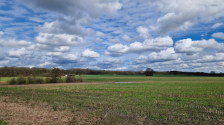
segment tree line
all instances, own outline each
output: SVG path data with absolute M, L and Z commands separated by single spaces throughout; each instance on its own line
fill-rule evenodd
M 171 75 L 180 75 L 195 76 L 221 76 L 219 77 L 224 76 L 224 73 L 220 72 L 221 73 L 216 73 L 213 71 L 209 72 L 211 73 L 199 72 L 188 72 L 176 71 L 172 71 L 158 72 L 159 71 L 155 72 L 156 74 Z
M 7 67 L 0 67 L 0 77 L 13 77 L 21 75 L 24 76 L 28 76 L 32 75 L 37 76 L 43 76 L 47 77 L 51 75 L 50 74 L 53 68 L 52 69 L 42 68 L 32 67 L 34 68 L 22 67 L 9 67 L 5 66 Z M 106 74 L 114 74 L 127 75 L 134 74 L 134 72 L 130 71 L 116 71 L 100 70 L 86 69 L 74 68 L 72 69 L 60 69 L 60 73 L 63 74 L 74 74 L 78 75 L 89 74 L 95 75 Z

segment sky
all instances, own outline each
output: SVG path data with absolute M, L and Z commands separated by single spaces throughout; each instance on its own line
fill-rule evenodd
M 63 69 L 78 68 L 102 70 L 139 71 L 151 68 L 157 71 L 175 71 L 173 70 L 192 72 L 224 72 L 224 0 L 0 0 L 0 67 L 8 66 L 49 68 L 56 67 Z

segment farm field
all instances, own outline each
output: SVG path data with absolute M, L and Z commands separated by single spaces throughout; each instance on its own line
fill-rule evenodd
M 49 85 L 47 84 L 41 84 L 40 86 L 32 85 L 7 85 L 9 86 L 0 85 L 0 119 L 10 124 L 34 124 L 36 120 L 41 124 L 113 124 L 111 125 L 120 124 L 156 124 L 188 124 L 206 124 L 224 125 L 224 77 L 202 77 L 188 76 L 156 75 L 151 77 L 142 75 L 86 75 L 82 77 L 84 81 L 82 84 L 78 83 L 65 83 Z M 31 113 L 32 118 L 23 114 Z M 21 107 L 20 110 L 15 110 L 15 107 Z M 129 83 L 114 83 L 116 82 L 131 82 Z M 26 119 L 23 121 L 18 119 Z M 56 118 L 61 120 L 55 120 Z

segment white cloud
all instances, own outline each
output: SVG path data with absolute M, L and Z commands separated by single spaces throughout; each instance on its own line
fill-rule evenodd
M 159 18 L 158 18 L 155 26 L 152 26 L 154 31 L 161 34 L 168 34 L 171 32 L 182 30 L 186 30 L 190 27 L 199 22 L 209 22 L 224 16 L 224 10 L 223 5 L 224 7 L 224 1 L 220 0 L 212 0 L 214 1 L 208 0 L 184 0 L 186 1 L 180 0 L 175 0 L 177 1 L 169 0 L 156 0 L 158 1 L 152 0 L 146 0 L 149 2 L 150 6 L 155 6 L 159 9 L 157 11 L 161 13 L 163 15 Z
M 131 36 L 126 35 L 123 35 L 122 39 L 126 41 L 131 42 L 133 40 L 129 37 Z
M 224 53 L 217 53 L 213 55 L 205 55 L 203 56 L 199 59 L 192 61 L 194 62 L 201 63 L 216 62 L 224 61 Z
M 99 38 L 97 38 L 93 41 L 96 42 L 101 42 L 103 40 Z
M 123 63 L 123 62 L 115 58 L 107 58 L 109 59 L 105 59 L 98 62 L 97 65 L 99 67 L 102 69 L 112 69 L 120 67 Z
M 139 57 L 139 58 L 134 61 L 137 63 L 145 63 L 156 62 L 160 62 L 174 60 L 178 59 L 178 56 L 175 52 L 173 48 L 169 48 L 167 49 L 157 53 L 155 52 L 153 52 L 147 56 L 143 56 L 143 55 Z
M 34 54 L 32 53 L 34 52 L 26 50 L 25 48 L 20 48 L 22 49 L 16 49 L 18 50 L 12 49 L 8 51 L 8 56 L 12 57 L 21 58 L 30 57 Z
M 97 31 L 96 34 L 97 37 L 105 37 L 106 35 L 104 33 Z
M 219 51 L 224 51 L 223 49 L 224 47 L 224 43 L 219 43 L 216 41 L 214 40 L 216 39 L 210 39 L 208 40 L 194 41 L 192 45 L 192 46 L 197 47 L 199 47 L 205 49 L 206 48 L 211 49 L 215 49 Z
M 54 51 L 59 52 L 69 52 L 70 51 L 70 47 L 66 46 L 59 46 L 61 47 L 54 48 L 53 52 Z
M 31 44 L 31 42 L 28 42 L 24 40 L 19 40 L 18 42 L 15 38 L 13 39 L 6 40 L 0 39 L 0 45 L 4 47 L 21 47 L 30 46 Z
M 56 0 L 47 0 L 49 1 L 41 0 L 32 0 L 34 1 L 26 0 L 20 0 L 24 3 L 30 6 L 35 9 L 40 8 L 41 8 L 44 10 L 46 10 L 56 12 L 67 15 L 73 15 L 77 17 L 79 17 L 87 13 L 88 14 L 93 17 L 98 17 L 102 14 L 112 14 L 116 13 L 117 10 L 121 9 L 122 5 L 122 4 L 117 1 L 119 0 L 105 0 L 107 1 L 101 0 L 74 0 L 68 0 L 65 2 L 66 1 Z
M 180 40 L 176 42 L 174 48 L 176 52 L 181 53 L 195 53 L 200 52 L 204 49 L 196 47 L 192 46 L 192 45 L 194 41 L 192 41 L 192 39 L 187 38 L 189 39 Z
M 81 45 L 85 43 L 82 37 L 77 36 L 75 35 L 63 34 L 59 34 L 55 35 L 57 34 L 40 33 L 36 38 L 35 36 L 35 42 L 42 44 L 57 46 L 74 46 Z
M 2 40 L 1 36 L 4 35 L 4 32 L 0 31 L 0 36 L 1 40 L 0 38 L 0 45 L 4 47 L 21 47 L 30 46 L 31 44 L 31 42 L 28 42 L 24 40 L 16 40 L 16 38 L 12 39 L 7 39 L 9 40 L 3 39 Z
M 82 54 L 82 56 L 86 57 L 95 58 L 99 58 L 100 56 L 100 54 L 89 49 L 86 49 Z
M 0 31 L 0 38 L 4 33 L 5 32 Z
M 62 56 L 64 54 L 61 52 L 49 52 L 45 55 L 50 56 Z
M 205 49 L 214 49 L 218 51 L 223 51 L 224 45 L 224 43 L 219 43 L 213 39 L 206 40 L 202 40 L 192 41 L 193 40 L 189 38 L 187 39 L 180 40 L 176 42 L 174 48 L 177 53 L 185 53 L 190 54 L 202 52 Z
M 152 53 L 148 55 L 148 61 L 152 62 L 156 62 L 165 61 L 174 60 L 178 58 L 178 57 L 177 53 L 176 55 L 174 49 L 173 48 L 169 48 L 167 49 L 162 51 L 158 53 L 154 52 L 152 52 Z
M 49 22 L 45 22 L 43 26 L 40 26 L 37 28 L 40 33 L 58 34 L 66 34 L 75 35 L 73 34 L 80 36 L 86 36 L 92 33 L 93 31 L 94 30 L 84 28 L 79 22 L 77 22 L 75 18 L 69 19 L 61 18 L 53 22 L 47 23 Z M 86 20 L 88 20 L 87 18 Z
M 140 53 L 148 51 L 157 51 L 164 50 L 171 46 L 173 46 L 173 41 L 171 37 L 167 36 L 165 37 L 160 37 L 153 39 L 148 39 L 143 42 L 144 43 L 137 42 L 131 43 L 130 46 L 128 46 L 121 44 L 117 44 L 109 46 L 106 52 L 106 54 L 114 56 L 121 56 L 126 53 Z
M 120 56 L 127 52 L 128 50 L 128 46 L 118 43 L 118 44 L 113 45 L 109 46 L 106 52 L 106 54 L 113 56 Z
M 137 31 L 140 35 L 139 36 L 144 39 L 146 39 L 150 37 L 149 32 L 149 30 L 145 27 L 139 26 L 137 29 Z
M 224 33 L 220 32 L 212 34 L 213 39 L 214 38 L 217 38 L 224 39 Z
M 118 39 L 110 39 L 109 42 L 113 43 L 117 43 L 121 41 Z
M 223 23 L 217 23 L 213 25 L 212 28 L 213 29 L 215 29 L 223 25 Z
M 145 40 L 143 44 L 145 45 L 143 46 L 148 46 L 163 47 L 168 47 L 173 45 L 173 41 L 171 37 L 167 36 L 165 37 L 158 37 L 153 39 L 149 39 Z

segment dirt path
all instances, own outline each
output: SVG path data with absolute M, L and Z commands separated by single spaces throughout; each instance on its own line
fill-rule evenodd
M 58 124 L 56 125 L 68 124 L 68 123 L 73 117 L 73 115 L 72 114 L 65 111 L 53 111 L 53 109 L 46 104 L 42 104 L 37 106 L 32 106 L 28 104 L 19 103 L 15 103 L 7 102 L 6 99 L 1 98 L 0 101 L 0 119 L 4 120 L 4 121 L 9 123 L 9 125 L 31 124 L 34 125 L 53 124 L 51 125 Z

